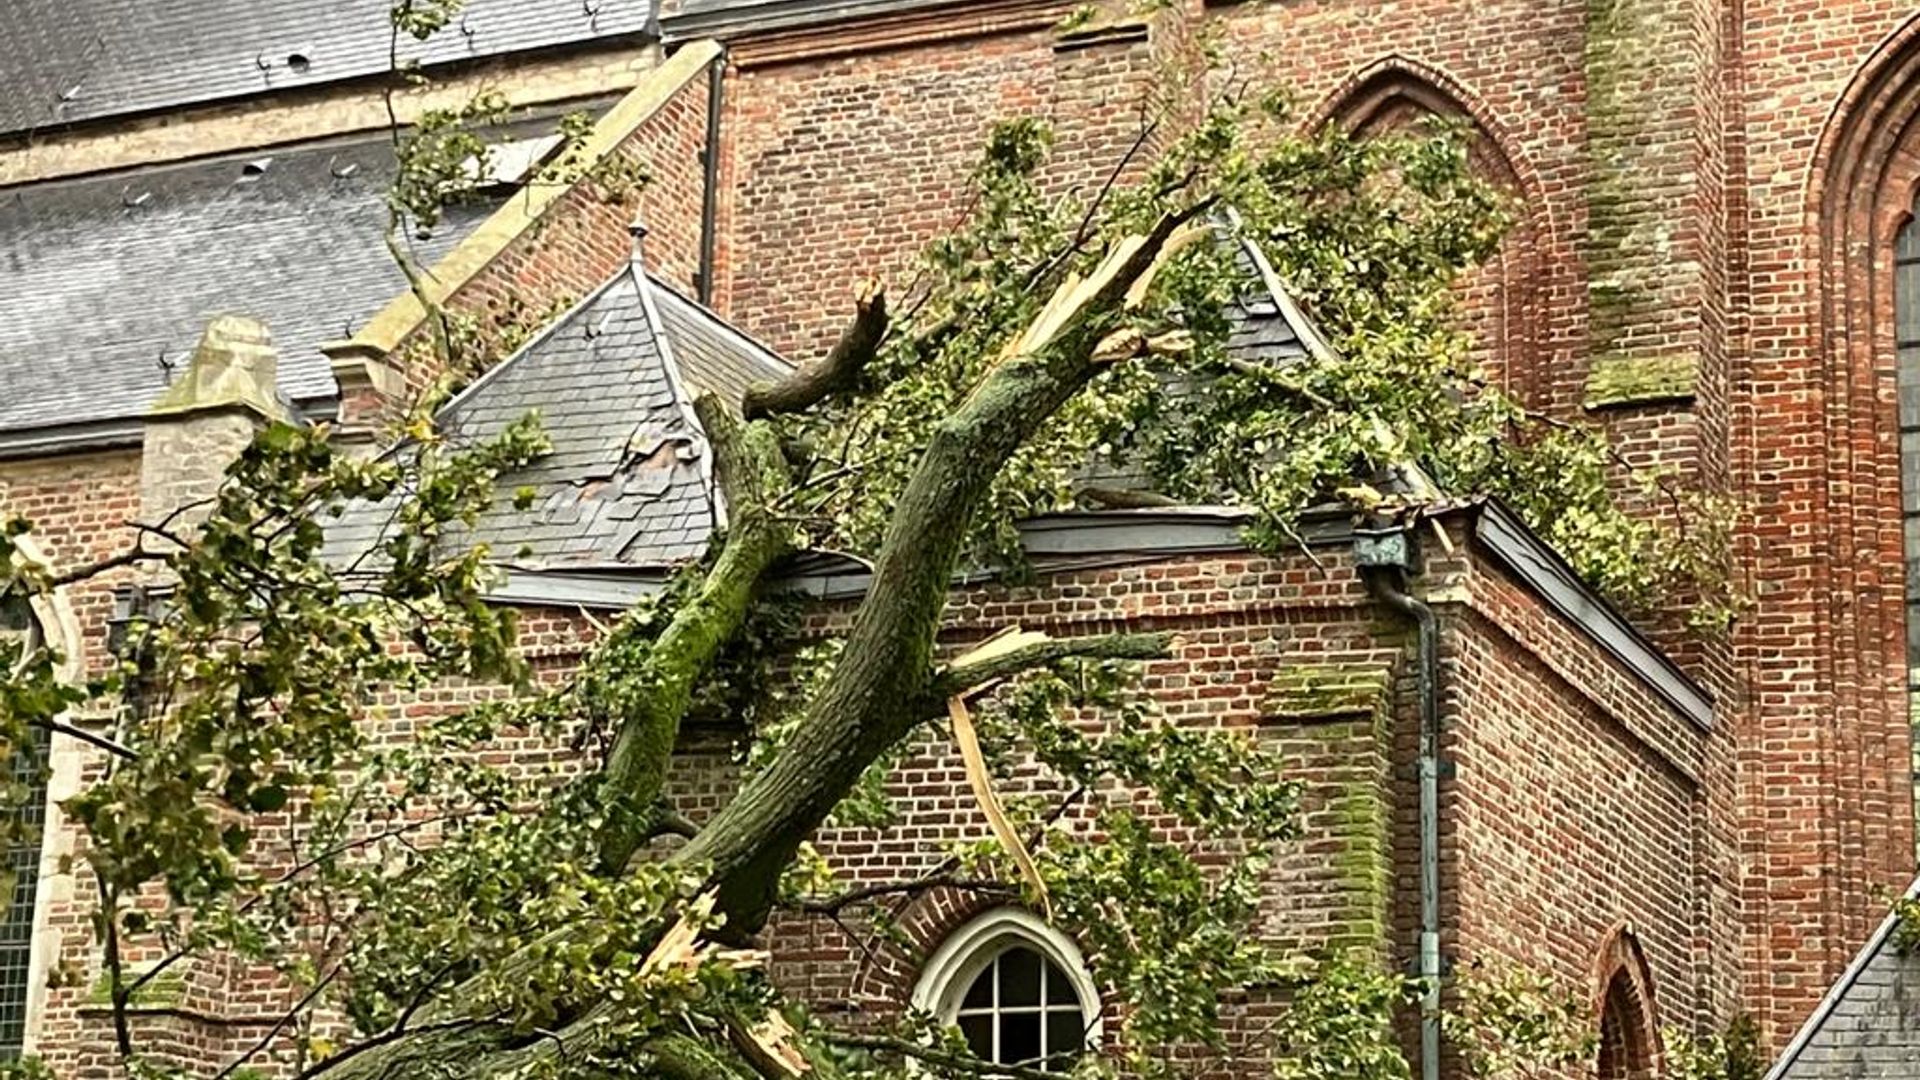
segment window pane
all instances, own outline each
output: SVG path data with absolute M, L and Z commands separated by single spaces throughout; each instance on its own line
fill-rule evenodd
M 1002 1007 L 1013 1006 L 1037 1006 L 1040 1002 L 1041 957 L 1033 951 L 1023 948 L 1014 948 L 1002 953 L 998 960 L 1000 971 L 1000 990 L 999 1003 Z
M 1078 1010 L 1048 1012 L 1046 1019 L 1046 1052 L 1049 1068 L 1064 1071 L 1069 1059 L 1061 1055 L 1078 1055 L 1084 1048 L 1084 1030 L 1087 1022 Z
M 1016 1064 L 1037 1059 L 1041 1054 L 1041 1014 L 1034 1012 L 1003 1012 L 1000 1017 L 1000 1045 L 997 1060 L 998 1064 Z
M 1920 229 L 1916 229 L 1915 222 L 1909 221 L 1897 232 L 1895 251 L 1897 258 L 1909 258 L 1920 257 Z
M 1051 1005 L 1079 1005 L 1079 999 L 1067 975 L 1057 966 L 1049 961 L 1046 965 L 1046 1002 Z
M 1904 344 L 1920 341 L 1920 303 L 1915 302 L 1920 299 L 1920 264 L 1906 264 L 1895 267 L 1896 325 L 1896 342 Z
M 1897 352 L 1897 382 L 1900 402 L 1899 419 L 1901 425 L 1909 427 L 1920 427 L 1920 346 L 1900 347 Z
M 994 1018 L 991 1013 L 960 1017 L 958 1025 L 970 1048 L 977 1057 L 990 1061 L 994 1060 L 993 1033 Z
M 971 984 L 961 1004 L 962 1010 L 983 1009 L 993 1006 L 993 982 L 995 974 L 995 963 L 989 962 Z
M 45 817 L 45 770 L 50 740 L 49 732 L 30 728 L 31 741 L 9 763 L 13 777 L 27 786 L 28 794 L 17 819 L 26 827 L 26 834 L 5 852 L 14 877 L 14 888 L 0 926 L 0 1061 L 17 1060 L 23 1045 L 34 910 L 41 850 L 40 835 Z

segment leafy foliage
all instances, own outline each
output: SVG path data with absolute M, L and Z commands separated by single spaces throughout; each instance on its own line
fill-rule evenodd
M 600 776 L 611 743 L 661 705 L 669 630 L 696 616 L 716 559 L 697 564 L 613 622 L 569 674 L 541 677 L 518 653 L 512 610 L 488 604 L 492 555 L 466 537 L 508 473 L 546 450 L 533 417 L 484 445 L 451 444 L 422 409 L 405 425 L 402 449 L 368 461 L 339 452 L 324 429 L 265 428 L 209 503 L 152 529 L 169 547 L 147 559 L 170 586 L 159 608 L 135 621 L 124 668 L 79 687 L 60 681 L 56 654 L 0 642 L 0 752 L 78 708 L 117 712 L 118 761 L 69 803 L 101 901 L 98 927 L 123 1056 L 138 1063 L 126 1009 L 141 987 L 181 960 L 218 955 L 268 967 L 298 993 L 285 1027 L 301 1067 L 444 1034 L 449 1069 L 471 1048 L 521 1055 L 515 1076 L 652 1076 L 714 1061 L 780 1004 L 753 955 L 724 947 L 706 866 L 672 856 L 603 867 L 594 856 L 608 830 L 654 839 L 700 829 L 664 805 L 631 805 Z M 1183 499 L 1233 502 L 1258 511 L 1251 539 L 1269 551 L 1289 543 L 1303 514 L 1338 498 L 1414 515 L 1437 496 L 1406 480 L 1422 471 L 1453 496 L 1503 496 L 1616 599 L 1645 604 L 1677 582 L 1722 599 L 1714 526 L 1681 535 L 1626 511 L 1611 454 L 1597 433 L 1533 416 L 1471 371 L 1453 303 L 1457 275 L 1491 251 L 1503 225 L 1498 199 L 1468 173 L 1462 141 L 1447 132 L 1368 139 L 1295 131 L 1281 100 L 1220 103 L 1108 189 L 1064 196 L 1049 175 L 1050 132 L 1030 119 L 991 131 L 966 220 L 927 248 L 915 290 L 854 392 L 765 423 L 805 454 L 797 484 L 763 506 L 818 545 L 872 557 L 896 529 L 908 481 L 995 374 L 1133 340 L 1031 430 L 1008 434 L 984 497 L 964 521 L 970 565 L 1018 573 L 1018 520 L 1076 502 L 1091 470 L 1119 470 Z M 1393 1023 L 1426 989 L 1380 971 L 1371 956 L 1284 957 L 1262 941 L 1262 904 L 1281 845 L 1300 839 L 1299 792 L 1278 752 L 1246 732 L 1166 723 L 1125 664 L 1064 660 L 1012 675 L 975 703 L 990 772 L 1039 870 L 1023 896 L 1077 936 L 1119 1011 L 1106 1054 L 1069 1066 L 1079 1074 L 1173 1077 L 1226 1052 L 1221 999 L 1247 986 L 1283 989 L 1292 1005 L 1269 1034 L 1280 1077 L 1405 1077 Z M 794 603 L 763 596 L 675 714 L 734 725 L 745 784 L 792 760 L 811 707 L 864 662 L 835 630 L 803 625 Z M 1586 1017 L 1536 975 L 1506 970 L 1462 979 L 1456 1038 L 1483 1077 L 1565 1066 L 1593 1052 Z M 446 205 L 471 193 L 501 101 L 485 99 L 429 116 L 398 142 L 388 244 L 405 270 L 402 227 L 432 227 Z M 1138 297 L 1089 314 L 1028 356 L 1013 350 L 1048 302 L 1133 237 L 1203 209 L 1206 236 L 1160 265 Z M 1252 362 L 1228 349 L 1232 313 L 1266 284 L 1246 268 L 1254 243 L 1325 330 L 1331 348 L 1293 363 Z M 856 898 L 819 850 L 766 859 L 791 911 L 843 920 L 850 909 L 887 935 L 892 885 Z M 882 1037 L 836 1044 L 834 1067 L 855 1076 L 897 1073 L 906 1057 L 964 1075 L 991 1071 L 926 1016 Z M 910 744 L 882 739 L 833 807 L 791 809 L 804 824 L 894 829 L 886 778 Z M 896 886 L 908 898 L 940 885 L 1005 897 L 1014 890 L 1009 851 L 988 840 L 957 846 L 931 874 Z M 484 367 L 516 334 L 475 330 L 436 303 L 412 271 L 443 370 Z M 20 556 L 21 522 L 0 531 L 0 599 L 48 592 L 52 573 Z M 325 525 L 349 506 L 380 506 L 390 525 L 371 551 L 331 549 Z M 604 176 L 580 156 L 587 128 L 576 119 L 549 182 L 639 183 L 631 162 Z M 394 32 L 428 38 L 458 7 L 440 1 L 397 6 Z M 492 687 L 496 699 L 474 707 L 435 709 L 431 689 L 454 683 Z M 837 1037 L 816 1018 L 799 1017 L 814 1054 Z M 162 959 L 137 971 L 123 963 L 130 938 Z M 894 706 L 920 709 L 921 670 Z
M 1724 1030 L 1696 1039 L 1677 1029 L 1665 1032 L 1668 1074 L 1676 1080 L 1759 1080 L 1766 1073 L 1768 1060 L 1757 1025 L 1750 1016 L 1743 1014 L 1734 1018 Z

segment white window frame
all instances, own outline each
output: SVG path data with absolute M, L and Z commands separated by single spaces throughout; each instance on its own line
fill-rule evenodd
M 956 1025 L 962 1001 L 974 981 L 996 957 L 1013 947 L 1024 946 L 1041 955 L 1066 975 L 1087 1021 L 1085 1043 L 1090 1051 L 1099 1046 L 1103 1019 L 1100 995 L 1077 944 L 1031 912 L 1016 907 L 1000 907 L 974 917 L 946 937 L 927 960 L 910 998 L 913 1007 L 931 1014 L 943 1025 Z
M 47 1005 L 49 973 L 58 965 L 62 945 L 61 936 L 49 924 L 54 903 L 71 899 L 71 876 L 61 874 L 62 859 L 74 849 L 59 803 L 78 793 L 84 756 L 76 752 L 70 740 L 54 739 L 49 752 L 45 815 L 42 827 L 40 868 L 36 879 L 22 1055 L 31 1057 L 38 1051 Z M 62 657 L 56 674 L 65 682 L 78 682 L 87 670 L 86 640 L 64 585 L 49 593 L 29 598 L 29 607 L 47 644 L 57 649 Z M 27 537 L 16 538 L 17 558 L 45 566 L 54 565 Z

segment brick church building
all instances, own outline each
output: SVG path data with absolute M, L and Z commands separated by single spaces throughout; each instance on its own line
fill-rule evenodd
M 521 552 L 496 598 L 521 608 L 531 656 L 561 670 L 591 641 L 593 628 L 703 549 L 716 515 L 687 394 L 738 388 L 820 355 L 845 317 L 849 283 L 875 267 L 894 272 L 954 219 L 980 134 L 1008 114 L 1050 117 L 1065 181 L 1099 176 L 1131 140 L 1169 51 L 1208 27 L 1236 75 L 1293 88 L 1307 122 L 1375 132 L 1438 115 L 1467 125 L 1475 164 L 1520 210 L 1498 257 L 1469 283 L 1471 329 L 1494 378 L 1535 409 L 1605 425 L 1627 454 L 1743 504 L 1732 560 L 1750 604 L 1724 642 L 1627 622 L 1497 502 L 1461 502 L 1409 547 L 1327 518 L 1306 533 L 1315 555 L 1259 557 L 1244 549 L 1233 507 L 1178 507 L 1049 515 L 1023 530 L 1036 581 L 956 589 L 948 632 L 963 643 L 1012 623 L 1059 632 L 1172 628 L 1186 644 L 1146 675 L 1164 713 L 1182 722 L 1252 727 L 1288 748 L 1306 785 L 1306 837 L 1275 872 L 1266 927 L 1276 940 L 1360 945 L 1407 964 L 1506 958 L 1542 968 L 1591 999 L 1601 1078 L 1655 1075 L 1667 1028 L 1703 1034 L 1750 1014 L 1771 1052 L 1788 1046 L 1877 927 L 1916 863 L 1911 689 L 1920 665 L 1920 396 L 1920 7 L 1863 0 L 1189 0 L 1068 20 L 1077 5 L 1043 0 L 631 0 L 474 0 L 417 58 L 435 81 L 394 99 L 402 120 L 496 89 L 517 109 L 484 204 L 456 209 L 418 243 L 436 293 L 457 310 L 566 312 L 441 415 L 479 429 L 532 405 L 546 414 L 557 449 L 524 478 L 537 503 L 484 523 Z M 424 314 L 380 248 L 387 146 L 388 4 L 269 0 L 222 9 L 86 0 L 11 10 L 0 43 L 0 512 L 32 518 L 40 555 L 57 568 L 113 554 L 144 520 L 209 490 L 226 459 L 265 418 L 331 422 L 356 439 L 431 375 L 409 362 Z M 1106 1009 L 1072 942 L 1028 913 L 932 893 L 908 912 L 906 944 L 872 953 L 831 924 L 781 923 L 781 980 L 822 1008 L 884 1018 L 913 1003 L 985 1031 L 991 1057 L 1052 1009 L 1097 1018 Z M 23 884 L 0 932 L 0 1055 L 35 1054 L 72 1075 L 110 1075 L 111 1039 L 86 981 L 49 988 L 47 973 L 96 956 L 60 810 L 96 752 L 54 737 L 42 844 L 12 853 Z M 140 1005 L 141 1037 L 208 1076 L 261 1038 L 288 1004 L 272 986 L 206 963 Z M 854 879 L 892 878 L 938 859 L 947 840 L 981 834 L 955 752 L 930 741 L 895 778 L 904 818 L 896 838 L 829 832 L 819 846 Z M 627 229 L 636 208 L 598 202 L 587 185 L 525 184 L 554 117 L 577 108 L 597 117 L 585 153 L 646 163 L 641 250 Z M 34 620 L 80 670 L 104 665 L 131 569 L 6 616 L 0 628 Z M 1309 355 L 1323 344 L 1282 284 L 1254 272 L 1240 319 L 1249 348 Z M 1067 987 L 1032 1017 L 968 1005 L 969 989 L 1028 963 Z M 793 573 L 828 608 L 863 589 L 860 568 L 821 557 Z M 695 816 L 725 794 L 726 732 L 707 732 L 684 748 L 714 761 L 712 789 L 681 793 Z M 1422 774 L 1435 778 L 1435 844 L 1422 843 Z M 1401 563 L 1409 593 L 1382 596 L 1380 561 Z

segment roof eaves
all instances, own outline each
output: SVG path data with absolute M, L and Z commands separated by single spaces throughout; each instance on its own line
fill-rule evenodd
M 1890 912 L 1801 1027 L 1765 1076 L 1764 1080 L 1784 1080 L 1786 1072 L 1797 1060 L 1818 1033 L 1875 956 L 1887 945 L 1900 921 L 1898 910 Z M 1903 895 L 1907 899 L 1920 898 L 1920 878 L 1916 878 Z
M 0 431 L 0 459 L 36 457 L 139 446 L 143 435 L 143 420 L 139 416 L 73 424 L 64 424 Z
M 955 5 L 958 0 L 743 0 L 689 0 L 678 13 L 661 18 L 661 36 L 668 44 L 704 36 L 726 37 L 810 27 L 872 16 L 902 13 Z
M 1475 501 L 1474 536 L 1534 594 L 1629 670 L 1678 713 L 1701 730 L 1713 729 L 1713 702 L 1711 696 L 1580 577 L 1564 558 L 1499 501 L 1488 498 Z

